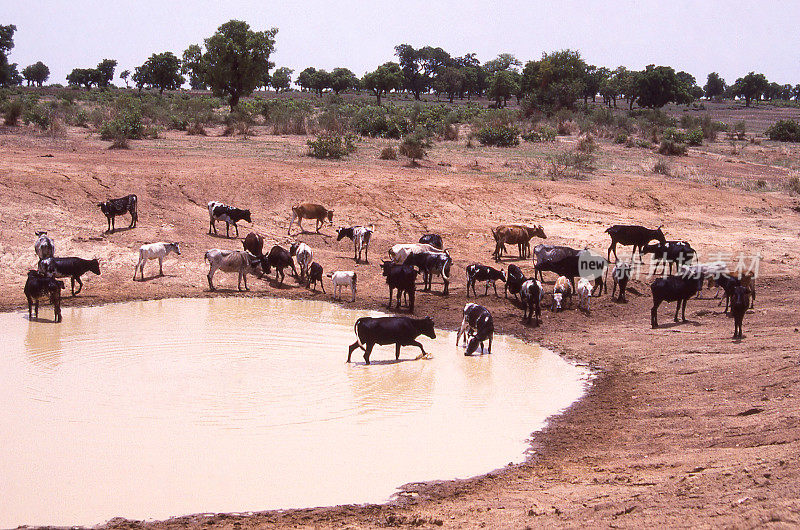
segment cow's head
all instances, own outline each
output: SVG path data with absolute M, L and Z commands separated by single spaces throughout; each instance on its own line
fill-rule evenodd
M 394 263 L 393 261 L 383 261 L 381 265 L 382 271 L 383 276 L 387 276 L 389 271 Z
M 332 210 L 328 210 L 327 213 L 327 218 L 331 225 L 333 224 L 333 217 L 334 211 Z
M 292 243 L 290 247 L 289 252 L 291 256 L 295 256 L 296 255 L 299 244 L 295 242 L 296 243 Z
M 427 336 L 433 339 L 437 338 L 436 337 L 433 319 L 430 317 L 426 317 L 422 319 L 416 319 L 417 329 L 420 334 Z
M 41 237 L 46 235 L 47 233 L 47 231 L 36 231 L 35 234 L 37 237 Z
M 93 259 L 89 261 L 89 270 L 95 274 L 100 275 L 100 272 L 99 263 L 98 259 Z
M 648 254 L 653 253 L 653 254 L 658 250 L 660 249 L 661 245 L 659 244 L 647 244 L 642 247 L 641 252 L 643 254 Z
M 245 209 L 243 212 L 242 218 L 249 223 L 252 223 L 251 218 L 251 214 L 250 210 Z
M 108 212 L 108 201 L 99 203 L 98 204 L 97 206 L 101 209 L 102 213 L 107 214 Z
M 553 311 L 557 311 L 562 309 L 563 294 L 559 292 L 555 292 L 553 298 L 553 305 L 552 309 Z
M 664 235 L 662 231 L 662 226 L 657 227 L 655 234 L 654 239 L 656 239 L 662 243 L 662 244 L 666 242 L 665 236 Z
M 538 237 L 544 239 L 548 238 L 547 237 L 543 229 L 542 225 L 535 225 L 529 229 L 529 235 L 532 237 Z
M 337 230 L 337 241 L 339 241 L 345 237 L 352 237 L 352 228 L 348 228 L 342 227 L 338 229 Z
M 179 255 L 181 254 L 178 242 L 174 242 L 171 244 L 175 254 Z

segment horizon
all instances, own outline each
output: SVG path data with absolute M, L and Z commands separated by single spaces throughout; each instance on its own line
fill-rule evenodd
M 482 64 L 504 53 L 511 53 L 524 63 L 541 58 L 542 54 L 563 49 L 577 50 L 589 65 L 641 70 L 651 63 L 691 73 L 702 88 L 710 72 L 717 72 L 729 85 L 750 72 L 763 73 L 770 82 L 800 84 L 800 42 L 793 28 L 800 6 L 754 6 L 744 2 L 695 2 L 686 0 L 672 4 L 667 17 L 662 16 L 663 4 L 650 0 L 620 2 L 612 8 L 570 0 L 557 6 L 538 2 L 523 12 L 513 8 L 515 2 L 501 1 L 488 11 L 482 5 L 460 4 L 449 0 L 432 5 L 416 0 L 399 3 L 382 2 L 367 6 L 376 13 L 368 28 L 363 26 L 364 6 L 352 0 L 332 5 L 319 0 L 270 6 L 253 6 L 239 0 L 221 5 L 207 1 L 162 3 L 145 0 L 112 5 L 91 0 L 76 9 L 74 3 L 59 1 L 48 4 L 48 17 L 42 17 L 41 5 L 17 3 L 0 11 L 0 24 L 14 24 L 17 28 L 9 58 L 20 70 L 40 60 L 51 69 L 47 84 L 66 83 L 66 75 L 75 68 L 92 68 L 105 58 L 118 60 L 113 85 L 124 86 L 118 73 L 140 66 L 152 54 L 170 51 L 180 58 L 190 44 L 202 44 L 220 25 L 232 19 L 244 20 L 257 32 L 277 27 L 276 45 L 270 61 L 293 69 L 292 79 L 309 66 L 330 71 L 337 67 L 349 68 L 359 77 L 388 61 L 397 61 L 393 47 L 399 44 L 440 47 L 455 57 L 475 52 Z M 149 29 L 130 33 L 131 26 Z M 625 44 L 618 45 L 620 35 L 625 33 Z

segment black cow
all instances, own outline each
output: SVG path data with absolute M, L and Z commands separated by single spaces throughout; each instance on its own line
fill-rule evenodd
M 307 283 L 306 287 L 311 288 L 312 281 L 314 285 L 313 289 L 315 292 L 317 283 L 318 281 L 322 289 L 323 293 L 325 293 L 323 278 L 323 268 L 320 264 L 316 262 L 312 262 L 309 268 L 309 272 L 307 276 Z
M 216 201 L 210 201 L 208 204 L 209 215 L 210 221 L 208 235 L 212 233 L 217 234 L 216 225 L 217 219 L 226 223 L 226 237 L 229 237 L 229 228 L 231 224 L 235 227 L 237 238 L 239 235 L 237 222 L 243 220 L 252 223 L 251 218 L 251 214 L 249 210 L 232 207 Z
M 110 199 L 98 204 L 102 212 L 107 218 L 108 227 L 107 232 L 113 232 L 115 229 L 115 217 L 120 216 L 126 213 L 130 213 L 131 217 L 131 221 L 129 228 L 135 227 L 138 219 L 137 208 L 137 197 L 134 193 L 121 198 Z
M 298 278 L 298 274 L 293 260 L 290 251 L 278 245 L 274 245 L 266 257 L 267 264 L 265 269 L 263 265 L 265 275 L 270 273 L 272 267 L 276 269 L 276 281 L 282 286 L 285 276 L 284 269 L 287 267 L 291 267 L 294 278 Z
M 438 249 L 443 250 L 443 244 L 441 236 L 437 234 L 425 234 L 419 239 L 419 243 L 428 244 Z
M 408 254 L 404 264 L 417 267 L 423 274 L 423 291 L 430 291 L 432 288 L 432 278 L 434 274 L 442 277 L 444 285 L 443 294 L 447 295 L 449 291 L 449 278 L 452 262 L 452 258 L 446 253 L 422 252 Z
M 41 273 L 35 270 L 30 270 L 24 288 L 24 292 L 28 302 L 29 319 L 34 315 L 38 319 L 38 310 L 40 301 L 49 301 L 54 307 L 54 322 L 61 322 L 62 318 L 60 306 L 61 296 L 61 291 L 65 286 L 63 282 Z
M 715 285 L 722 288 L 724 292 L 726 304 L 724 314 L 728 313 L 731 298 L 736 288 L 742 285 L 741 280 L 724 273 L 720 273 L 714 280 Z M 717 304 L 720 305 L 722 300 Z
M 641 258 L 642 247 L 655 239 L 664 244 L 666 240 L 660 226 L 656 230 L 637 225 L 614 225 L 606 230 L 612 240 L 608 250 L 607 260 L 610 261 L 610 255 L 613 251 L 616 261 L 618 260 L 616 250 L 616 244 L 633 245 L 632 260 L 637 248 L 639 249 Z
M 523 319 L 529 322 L 535 313 L 536 318 L 536 324 L 539 325 L 541 321 L 541 301 L 543 296 L 543 292 L 539 281 L 530 278 L 523 283 L 520 292 L 520 296 L 523 303 Z
M 526 278 L 518 266 L 513 264 L 509 264 L 507 274 L 507 280 L 505 286 L 504 298 L 510 292 L 517 299 L 522 286 L 526 282 Z
M 672 274 L 673 270 L 673 263 L 679 271 L 684 264 L 689 264 L 696 258 L 696 253 L 689 243 L 684 241 L 668 241 L 664 243 L 647 244 L 641 250 L 641 254 L 652 254 L 656 264 L 653 270 L 653 274 L 657 274 L 658 265 L 662 264 L 662 273 L 666 273 L 666 264 L 669 263 L 669 273 Z
M 370 364 L 370 355 L 375 344 L 383 345 L 396 344 L 396 360 L 399 360 L 401 346 L 418 346 L 422 352 L 417 358 L 427 355 L 422 345 L 415 339 L 421 334 L 436 339 L 433 320 L 429 317 L 418 319 L 413 319 L 409 317 L 362 317 L 355 322 L 354 329 L 357 339 L 349 348 L 347 361 L 349 364 L 353 350 L 360 348 L 364 350 L 364 357 L 366 364 Z
M 408 301 L 409 312 L 413 314 L 416 286 L 416 282 L 417 272 L 413 266 L 404 264 L 396 264 L 390 261 L 384 261 L 382 264 L 383 274 L 386 278 L 386 282 L 389 287 L 389 300 L 388 309 L 392 307 L 393 290 L 397 288 L 397 310 L 400 310 L 402 294 L 406 294 Z
M 53 257 L 39 261 L 39 272 L 55 278 L 70 277 L 71 281 L 71 289 L 73 297 L 81 291 L 83 285 L 80 276 L 88 272 L 92 272 L 97 275 L 100 275 L 99 263 L 97 259 L 93 259 L 89 260 L 76 257 Z M 75 281 L 79 286 L 77 291 L 75 291 Z
M 744 316 L 750 304 L 750 294 L 747 288 L 741 285 L 735 287 L 731 296 L 730 310 L 734 320 L 735 326 L 733 338 L 736 339 L 742 339 L 742 324 Z
M 685 313 L 687 301 L 699 291 L 703 281 L 702 277 L 698 278 L 690 275 L 671 275 L 663 278 L 657 278 L 651 285 L 651 290 L 653 297 L 653 306 L 651 310 L 651 325 L 654 329 L 658 327 L 657 318 L 657 310 L 660 304 L 665 301 L 670 302 L 677 302 L 674 321 L 678 323 L 678 313 L 682 308 L 682 320 L 686 322 Z
M 534 270 L 534 280 L 537 274 L 542 282 L 544 281 L 542 271 L 553 271 L 548 265 L 560 261 L 566 257 L 579 255 L 579 250 L 564 246 L 548 245 L 540 244 L 535 246 L 533 250 Z
M 484 341 L 488 340 L 489 348 L 485 351 L 490 355 L 494 329 L 492 314 L 485 307 L 472 303 L 467 303 L 464 308 L 464 314 L 461 326 L 457 335 L 456 346 L 458 346 L 460 336 L 464 334 L 465 341 L 466 345 L 465 356 L 470 356 L 476 351 L 479 344 L 484 350 Z M 467 330 L 474 330 L 473 336 L 467 340 Z
M 506 278 L 502 269 L 498 270 L 491 267 L 475 263 L 466 267 L 467 283 L 467 297 L 469 297 L 469 290 L 472 286 L 473 294 L 477 297 L 475 286 L 476 281 L 486 281 L 486 287 L 484 296 L 488 295 L 488 288 L 490 284 L 494 287 L 495 294 L 497 295 L 496 282 L 498 280 L 505 282 Z

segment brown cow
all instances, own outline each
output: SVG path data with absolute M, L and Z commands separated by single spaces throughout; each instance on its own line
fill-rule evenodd
M 332 226 L 333 222 L 333 209 L 329 210 L 322 205 L 311 203 L 303 203 L 298 206 L 292 207 L 292 217 L 286 234 L 289 234 L 293 223 L 297 220 L 299 227 L 303 232 L 302 223 L 303 218 L 316 220 L 316 232 L 319 232 L 326 219 Z
M 520 258 L 525 258 L 530 256 L 530 246 L 529 241 L 534 237 L 539 237 L 545 239 L 547 237 L 541 225 L 535 225 L 531 226 L 525 225 L 514 224 L 510 225 L 501 225 L 492 231 L 493 238 L 495 239 L 496 245 L 493 255 L 498 262 L 505 250 L 505 244 L 517 244 Z

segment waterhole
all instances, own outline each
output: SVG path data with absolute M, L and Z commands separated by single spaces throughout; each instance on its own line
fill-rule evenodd
M 0 313 L 0 528 L 21 525 L 93 525 L 117 516 L 136 519 L 159 519 L 197 512 L 229 512 L 387 501 L 403 483 L 474 476 L 524 459 L 529 435 L 583 394 L 590 374 L 549 351 L 508 336 L 496 335 L 491 354 L 466 358 L 455 344 L 455 333 L 437 330 L 437 339 L 420 338 L 433 358 L 414 361 L 419 349 L 403 348 L 400 362 L 394 362 L 394 348 L 377 346 L 367 367 L 358 349 L 346 365 L 347 347 L 354 341 L 353 322 L 360 316 L 379 314 L 319 302 L 240 298 L 163 300 L 63 309 L 63 322 L 29 321 L 26 313 Z M 38 314 L 48 320 L 53 309 L 46 305 Z

